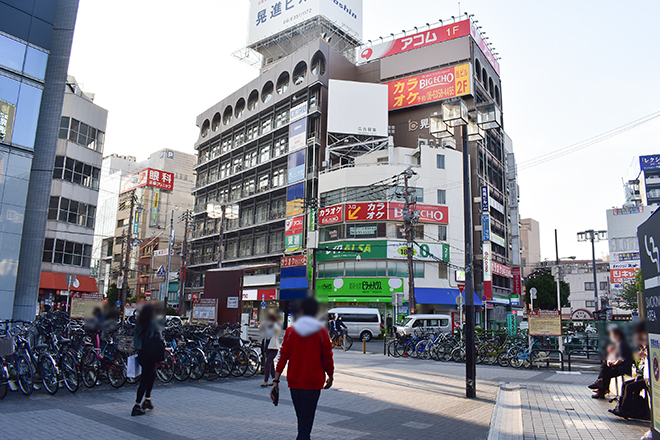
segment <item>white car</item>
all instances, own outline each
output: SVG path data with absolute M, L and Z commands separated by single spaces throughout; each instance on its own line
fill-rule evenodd
M 416 314 L 414 315 L 410 315 L 405 318 L 402 324 L 397 326 L 397 333 L 404 335 L 412 334 L 416 330 L 427 331 L 448 333 L 452 332 L 451 319 L 450 315 L 434 314 Z
M 328 315 L 337 315 L 342 317 L 342 321 L 346 325 L 349 337 L 358 338 L 362 340 L 368 341 L 374 337 L 378 337 L 382 334 L 383 325 L 380 310 L 373 308 L 335 308 L 328 311 Z

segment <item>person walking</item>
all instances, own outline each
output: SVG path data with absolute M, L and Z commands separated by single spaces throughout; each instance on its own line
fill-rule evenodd
M 264 365 L 265 369 L 264 374 L 264 381 L 261 385 L 261 387 L 265 387 L 269 386 L 269 379 L 275 377 L 275 368 L 274 361 L 280 348 L 280 343 L 279 339 L 282 332 L 282 328 L 278 321 L 277 317 L 273 314 L 269 314 L 267 318 L 266 322 L 262 323 L 260 327 L 261 332 L 264 339 L 265 361 Z
M 297 440 L 309 440 L 321 389 L 328 389 L 333 385 L 334 367 L 332 348 L 328 332 L 316 318 L 319 310 L 318 302 L 313 298 L 305 298 L 301 304 L 301 315 L 292 326 L 285 333 L 280 353 L 280 359 L 277 365 L 271 397 L 275 403 L 278 399 L 280 378 L 284 369 L 288 363 L 287 380 L 298 421 L 298 431 Z
M 153 410 L 154 407 L 151 401 L 151 393 L 156 377 L 156 364 L 164 360 L 165 348 L 163 343 L 158 336 L 157 326 L 155 322 L 155 310 L 153 306 L 149 305 L 145 305 L 142 309 L 138 317 L 133 338 L 134 346 L 138 354 L 138 361 L 142 370 L 140 382 L 137 392 L 136 402 L 132 410 L 131 416 L 135 416 L 144 415 L 146 410 Z M 144 403 L 141 402 L 144 396 Z
M 623 331 L 617 325 L 610 328 L 610 338 L 613 344 L 613 357 L 602 364 L 599 376 L 596 382 L 588 386 L 594 391 L 592 398 L 599 399 L 605 399 L 605 396 L 609 391 L 611 379 L 619 376 L 630 375 L 632 371 L 633 359 L 633 353 L 625 338 Z
M 391 313 L 388 312 L 386 320 L 387 334 L 388 336 L 392 337 L 393 335 L 393 319 Z

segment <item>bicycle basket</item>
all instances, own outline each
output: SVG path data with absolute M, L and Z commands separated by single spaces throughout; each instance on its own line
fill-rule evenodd
M 4 357 L 9 356 L 14 353 L 14 342 L 12 338 L 3 338 L 5 339 L 0 339 L 0 357 Z
M 123 335 L 121 336 L 116 336 L 115 340 L 116 342 L 116 347 L 120 352 L 129 353 L 134 351 L 133 339 L 132 336 Z
M 233 337 L 223 336 L 218 339 L 218 342 L 221 347 L 234 348 L 239 347 L 240 345 L 240 339 L 236 337 Z

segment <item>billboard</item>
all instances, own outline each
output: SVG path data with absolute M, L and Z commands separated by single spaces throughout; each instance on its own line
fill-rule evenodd
M 296 183 L 304 180 L 305 174 L 305 167 L 306 149 L 301 150 L 291 153 L 288 157 L 288 184 Z
M 122 178 L 121 187 L 121 194 L 135 189 L 139 187 L 150 186 L 166 190 L 172 190 L 173 186 L 174 174 L 172 173 L 150 168 L 145 169 Z
M 387 202 L 368 202 L 366 203 L 351 203 L 345 205 L 346 211 L 346 221 L 356 221 L 383 220 L 387 218 Z
M 610 271 L 611 283 L 614 285 L 620 285 L 627 281 L 634 282 L 635 275 L 639 269 L 640 265 L 640 261 L 632 261 L 628 262 L 610 263 Z
M 323 226 L 343 222 L 343 205 L 338 205 L 330 207 L 319 210 L 319 225 Z
M 376 302 L 382 302 L 387 303 L 391 302 L 393 293 L 403 293 L 403 282 L 401 278 L 337 278 L 335 279 L 329 279 L 317 280 L 316 285 L 316 292 L 318 299 L 323 299 L 337 301 L 358 301 L 363 302 L 369 300 L 366 298 L 380 297 Z
M 501 75 L 499 62 L 482 37 L 475 24 L 471 22 L 471 27 L 470 31 L 473 38 L 480 49 L 487 59 L 489 63 L 497 73 L 499 75 Z
M 307 120 L 308 119 L 304 118 L 292 123 L 289 127 L 289 151 L 294 151 L 302 148 L 306 146 L 307 134 Z
M 410 35 L 405 36 L 391 41 L 378 44 L 363 49 L 359 56 L 359 62 L 367 62 L 435 44 L 465 36 L 470 35 L 470 20 L 464 20 L 457 23 L 447 25 Z
M 307 115 L 308 111 L 308 105 L 307 101 L 305 101 L 291 108 L 290 112 L 290 116 L 289 118 L 290 122 L 294 122 L 302 118 Z
M 388 110 L 395 110 L 443 100 L 459 96 L 470 94 L 472 90 L 471 85 L 470 63 L 451 67 L 397 80 L 387 83 L 388 89 Z
M 492 261 L 491 246 L 489 242 L 485 242 L 483 245 L 483 277 L 484 281 L 492 281 Z
M 344 250 L 355 251 L 359 250 L 361 259 L 383 259 L 387 258 L 387 242 L 375 240 L 356 240 L 348 242 L 337 242 L 320 247 L 324 249 L 317 251 L 316 257 L 317 261 L 327 261 L 345 259 L 356 259 L 357 252 L 341 252 Z
M 513 278 L 512 270 L 510 267 L 500 264 L 494 261 L 492 263 L 492 273 L 498 275 L 509 278 Z
M 304 200 L 304 182 L 289 186 L 287 190 L 286 217 L 291 217 L 301 215 L 303 214 Z
M 658 155 L 654 155 L 640 156 L 640 167 L 641 171 L 656 170 L 660 169 L 660 154 Z
M 249 19 L 248 45 L 252 45 L 287 29 L 292 28 L 316 16 L 322 16 L 331 21 L 358 40 L 362 40 L 362 0 L 250 0 L 251 5 Z
M 280 263 L 280 267 L 283 268 L 303 266 L 306 266 L 308 262 L 308 258 L 307 255 L 298 255 L 296 256 L 282 257 Z
M 420 261 L 439 262 L 437 261 L 449 262 L 450 256 L 450 250 L 449 245 L 437 243 L 415 243 L 413 250 L 413 260 Z M 389 241 L 387 248 L 387 258 L 394 259 L 406 259 L 408 250 L 406 242 L 397 242 Z
M 449 207 L 445 206 L 435 205 L 413 204 L 411 210 L 419 212 L 419 223 L 430 223 L 449 224 Z M 403 220 L 404 203 L 394 202 L 389 203 L 388 218 L 391 220 Z
M 335 80 L 330 79 L 329 84 L 328 119 L 328 131 L 333 133 L 363 135 L 382 137 L 388 137 L 388 114 L 387 110 L 388 100 L 388 87 L 385 85 Z

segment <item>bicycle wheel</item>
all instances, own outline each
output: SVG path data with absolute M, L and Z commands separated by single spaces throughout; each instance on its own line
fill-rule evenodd
M 169 351 L 166 351 L 164 361 L 157 363 L 157 375 L 160 381 L 164 383 L 168 383 L 173 380 L 174 374 L 174 362 L 173 357 Z
M 513 347 L 508 351 L 509 364 L 511 367 L 518 368 L 522 367 L 523 363 L 523 361 L 520 356 L 523 355 L 524 351 L 519 347 Z
M 387 350 L 388 356 L 397 357 L 398 357 L 398 354 L 395 347 L 396 341 L 390 341 L 387 345 Z
M 95 350 L 91 349 L 86 349 L 83 353 L 81 361 L 81 372 L 83 384 L 88 388 L 93 388 L 97 382 L 99 370 L 99 362 Z
M 234 367 L 234 357 L 232 353 L 231 353 L 229 349 L 221 349 L 220 352 L 222 354 L 223 362 L 223 366 L 219 376 L 222 378 L 226 378 L 230 376 Z
M 60 360 L 60 367 L 63 381 L 65 386 L 71 393 L 75 393 L 79 387 L 79 375 L 77 363 L 75 356 L 70 351 L 66 351 L 62 356 Z
M 243 376 L 246 372 L 248 368 L 248 357 L 244 350 L 240 349 L 241 348 L 237 348 L 233 350 L 235 363 L 231 371 L 232 376 L 237 377 Z
M 498 365 L 502 367 L 506 367 L 510 365 L 509 354 L 505 351 L 503 351 L 499 353 L 497 357 L 497 361 Z
M 207 380 L 212 381 L 218 378 L 222 369 L 223 362 L 222 355 L 218 350 L 214 350 L 210 355 L 206 363 L 206 368 L 204 374 L 204 378 Z
M 347 335 L 345 335 L 343 336 L 342 347 L 344 352 L 349 351 L 353 344 L 353 341 L 351 337 Z
M 456 349 L 455 347 L 451 354 L 451 358 L 456 362 L 463 362 L 465 358 L 465 349 L 461 347 L 457 347 Z
M 3 366 L 4 362 L 4 361 L 1 357 L 0 360 L 0 400 L 4 398 L 5 397 L 7 393 L 9 376 L 8 373 L 7 368 Z
M 182 351 L 177 351 L 174 355 L 174 378 L 178 381 L 185 381 L 190 377 L 192 368 L 192 364 L 190 356 L 186 352 Z
M 199 380 L 204 374 L 206 367 L 206 358 L 203 352 L 199 349 L 196 349 L 191 352 L 190 356 L 191 366 L 190 379 L 195 380 Z
M 260 371 L 261 367 L 261 356 L 254 350 L 249 350 L 247 354 L 248 356 L 248 368 L 245 374 L 246 377 L 252 377 Z
M 16 376 L 19 388 L 24 395 L 29 396 L 33 392 L 34 380 L 34 374 L 30 365 L 30 362 L 27 357 L 23 354 L 17 354 L 15 360 L 15 366 Z
M 41 381 L 44 388 L 49 394 L 53 395 L 57 393 L 59 387 L 58 383 L 59 381 L 57 367 L 55 362 L 51 355 L 43 352 L 38 359 L 38 370 L 41 377 Z
M 428 341 L 426 340 L 421 340 L 415 345 L 414 350 L 416 354 L 416 358 L 417 357 L 421 359 L 428 359 L 428 354 L 427 350 L 428 346 Z
M 493 365 L 497 360 L 497 349 L 494 345 L 490 344 L 485 344 L 479 348 L 478 353 L 481 358 L 482 362 L 488 365 Z
M 122 356 L 117 355 L 106 367 L 108 380 L 112 387 L 117 388 L 121 388 L 126 382 L 126 365 L 124 360 Z

